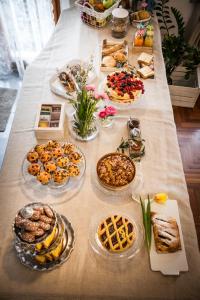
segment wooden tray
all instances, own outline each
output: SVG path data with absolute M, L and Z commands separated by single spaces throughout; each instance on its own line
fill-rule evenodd
M 122 50 L 127 54 L 125 54 L 127 59 L 125 63 L 124 62 L 124 66 L 127 62 L 128 64 L 128 44 L 126 40 L 122 41 L 124 42 L 109 41 L 105 39 L 104 39 L 102 43 L 101 50 L 101 61 L 100 70 L 103 72 L 114 72 L 119 70 L 123 68 L 123 66 L 117 67 L 109 67 L 104 65 L 103 62 L 103 58 L 106 56 L 111 56 Z M 123 46 L 122 48 L 115 51 L 107 55 L 103 55 L 103 50 L 112 46 L 121 45 L 119 44 L 123 44 Z

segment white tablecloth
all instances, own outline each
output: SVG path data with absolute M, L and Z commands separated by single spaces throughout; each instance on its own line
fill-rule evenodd
M 81 22 L 78 11 L 73 9 L 63 12 L 53 35 L 47 46 L 30 67 L 26 71 L 12 130 L 0 179 L 0 199 L 1 203 L 0 216 L 0 299 L 75 299 L 190 299 L 198 299 L 200 290 L 200 258 L 193 218 L 189 202 L 184 176 L 166 77 L 162 55 L 159 31 L 156 24 L 155 45 L 154 50 L 156 75 L 154 80 L 145 80 L 145 96 L 126 114 L 140 118 L 143 137 L 146 141 L 146 155 L 142 162 L 143 186 L 141 193 L 145 195 L 161 191 L 166 191 L 171 199 L 176 199 L 178 202 L 183 233 L 189 267 L 189 272 L 181 274 L 177 277 L 167 277 L 158 272 L 151 272 L 149 264 L 149 259 L 145 247 L 129 264 L 125 264 L 122 268 L 96 258 L 89 247 L 89 228 L 92 218 L 114 211 L 127 213 L 136 219 L 141 220 L 140 206 L 128 199 L 123 203 L 115 204 L 109 203 L 109 199 L 95 189 L 92 176 L 98 158 L 105 153 L 115 150 L 126 131 L 124 120 L 118 120 L 112 129 L 103 129 L 97 139 L 87 143 L 77 143 L 86 155 L 87 165 L 85 180 L 80 192 L 68 202 L 54 206 L 56 210 L 66 216 L 71 222 L 74 228 L 76 237 L 75 248 L 69 260 L 61 267 L 49 272 L 39 273 L 28 269 L 21 265 L 16 255 L 14 248 L 13 235 L 11 226 L 17 210 L 32 200 L 33 196 L 20 179 L 22 162 L 25 154 L 37 142 L 32 130 L 39 103 L 63 103 L 63 99 L 51 93 L 49 86 L 49 80 L 56 68 L 63 66 L 68 61 L 73 58 L 88 59 L 92 53 L 95 58 L 95 65 L 98 72 L 98 78 L 95 84 L 100 84 L 105 75 L 99 72 L 99 52 L 102 39 L 110 36 L 110 27 L 100 30 L 96 30 L 87 26 Z M 130 27 L 128 37 L 131 58 L 131 44 L 134 34 L 134 29 Z M 35 200 L 42 201 L 40 194 L 35 194 Z M 67 112 L 71 107 L 67 105 Z M 64 194 L 61 200 L 65 200 Z

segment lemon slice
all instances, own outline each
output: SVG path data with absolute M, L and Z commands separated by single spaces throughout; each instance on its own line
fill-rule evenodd
M 165 204 L 168 198 L 168 195 L 165 193 L 157 193 L 154 197 L 154 201 L 161 204 Z

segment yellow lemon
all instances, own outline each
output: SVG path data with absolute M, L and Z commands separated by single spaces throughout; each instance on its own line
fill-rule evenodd
M 166 203 L 167 199 L 168 199 L 168 195 L 165 193 L 157 193 L 154 197 L 154 201 L 156 201 L 158 203 L 162 204 Z

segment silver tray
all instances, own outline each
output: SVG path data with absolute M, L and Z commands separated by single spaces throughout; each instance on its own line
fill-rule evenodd
M 15 239 L 15 250 L 16 248 L 17 255 L 23 265 L 33 270 L 40 271 L 46 271 L 51 270 L 63 264 L 70 256 L 72 251 L 73 251 L 74 247 L 75 240 L 74 231 L 70 223 L 65 216 L 61 215 L 61 217 L 64 223 L 65 227 L 65 237 L 66 243 L 65 247 L 60 256 L 57 260 L 44 264 L 40 264 L 36 262 L 33 255 L 24 252 L 18 239 Z

